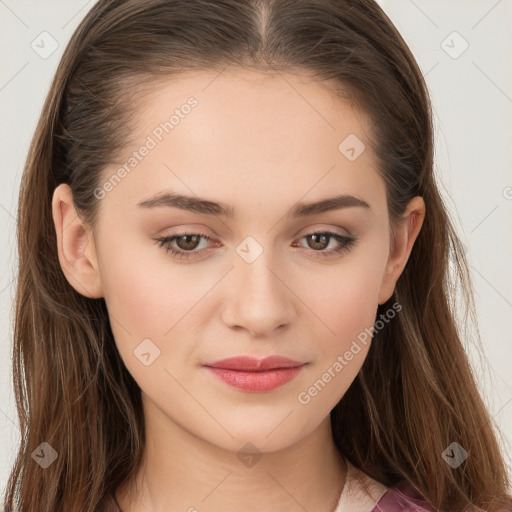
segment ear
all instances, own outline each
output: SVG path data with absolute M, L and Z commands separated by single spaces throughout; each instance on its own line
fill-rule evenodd
M 406 265 L 414 243 L 421 229 L 425 216 L 425 205 L 422 197 L 416 195 L 409 203 L 404 213 L 397 226 L 393 228 L 392 243 L 388 260 L 379 291 L 378 304 L 383 304 L 390 298 L 393 293 L 397 281 Z
M 82 221 L 74 206 L 71 188 L 66 184 L 61 184 L 55 188 L 52 200 L 52 212 L 56 233 L 58 254 L 60 265 L 67 280 L 76 291 L 85 296 L 91 298 L 103 297 L 103 290 L 101 278 L 97 262 L 97 258 L 92 229 Z

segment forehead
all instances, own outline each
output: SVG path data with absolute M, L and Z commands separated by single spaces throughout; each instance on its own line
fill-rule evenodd
M 279 140 L 289 134 L 312 137 L 317 131 L 319 138 L 326 131 L 338 132 L 339 137 L 344 130 L 362 131 L 368 129 L 370 122 L 364 113 L 352 107 L 335 92 L 343 89 L 342 85 L 332 80 L 318 81 L 304 71 L 284 72 L 267 72 L 238 68 L 227 68 L 222 71 L 190 71 L 159 79 L 146 86 L 142 92 L 136 96 L 139 109 L 136 121 L 140 136 L 152 129 L 156 120 L 169 117 L 175 109 L 179 110 L 192 97 L 196 99 L 199 107 L 192 110 L 195 131 L 203 125 L 212 137 L 215 133 L 220 136 L 234 129 L 242 136 L 249 134 L 256 136 L 279 134 Z M 214 121 L 216 130 L 211 130 Z
M 116 194 L 123 194 L 127 204 L 136 204 L 145 198 L 168 188 L 178 192 L 216 198 L 231 204 L 237 204 L 241 198 L 254 201 L 253 206 L 283 200 L 288 204 L 300 200 L 313 200 L 334 192 L 360 195 L 366 189 L 366 200 L 370 199 L 376 185 L 381 188 L 368 138 L 370 121 L 364 114 L 336 95 L 334 82 L 318 82 L 305 73 L 262 72 L 230 67 L 222 72 L 194 71 L 160 79 L 135 96 L 137 114 L 133 120 L 133 139 L 123 160 L 109 167 L 106 177 L 128 160 L 132 152 L 150 144 L 151 149 L 135 163 Z M 346 158 L 347 140 L 362 153 L 355 159 Z

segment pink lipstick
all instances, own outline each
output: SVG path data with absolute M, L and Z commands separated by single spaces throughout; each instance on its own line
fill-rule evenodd
M 212 374 L 226 383 L 232 386 L 246 391 L 259 392 L 270 391 L 292 380 L 301 370 L 307 364 L 280 356 L 271 356 L 260 360 L 254 357 L 248 356 L 239 356 L 208 363 L 204 365 Z

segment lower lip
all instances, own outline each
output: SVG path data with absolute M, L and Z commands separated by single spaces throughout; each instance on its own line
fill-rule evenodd
M 226 369 L 205 366 L 211 372 L 218 378 L 232 386 L 247 391 L 259 392 L 270 391 L 283 385 L 295 378 L 305 365 L 289 368 L 280 368 L 263 371 L 243 371 Z

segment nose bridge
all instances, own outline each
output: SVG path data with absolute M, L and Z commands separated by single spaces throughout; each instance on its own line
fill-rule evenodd
M 252 237 L 246 237 L 236 249 L 237 255 L 231 277 L 234 281 L 229 307 L 230 317 L 228 324 L 244 327 L 253 333 L 264 332 L 269 332 L 284 324 L 288 324 L 291 320 L 292 305 L 290 301 L 291 295 L 284 283 L 279 271 L 279 267 L 272 248 L 262 244 Z

